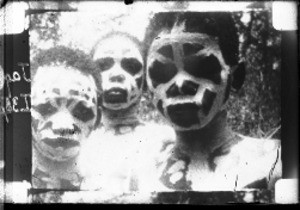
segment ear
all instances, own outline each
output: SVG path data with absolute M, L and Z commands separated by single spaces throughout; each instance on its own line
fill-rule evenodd
M 94 126 L 94 130 L 96 130 L 99 126 L 100 128 L 100 126 L 102 119 L 102 113 L 103 111 L 101 106 L 98 106 L 97 109 L 97 116 L 96 121 Z
M 233 70 L 232 75 L 232 81 L 231 85 L 234 90 L 234 91 L 238 91 L 242 86 L 244 82 L 245 78 L 245 67 L 244 62 L 240 62 Z
M 102 119 L 102 112 L 103 114 L 102 105 L 102 94 L 99 94 L 98 92 L 97 97 L 97 102 L 98 100 L 97 107 L 97 116 L 96 121 L 94 126 L 94 130 L 98 128 L 100 126 Z

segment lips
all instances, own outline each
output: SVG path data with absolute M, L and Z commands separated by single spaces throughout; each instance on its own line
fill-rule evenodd
M 128 95 L 127 91 L 121 88 L 112 88 L 104 92 L 103 97 L 104 97 L 104 101 L 107 103 L 113 103 L 111 104 L 118 103 L 123 103 L 127 101 L 127 95 Z
M 198 112 L 200 109 L 201 108 L 194 103 L 187 103 L 183 104 L 171 105 L 167 107 L 167 111 L 170 118 L 172 122 L 179 126 L 183 127 L 187 127 L 185 128 L 192 126 L 192 125 L 200 123 L 198 116 Z
M 78 146 L 81 144 L 77 141 L 72 139 L 64 138 L 57 138 L 53 139 L 48 138 L 41 140 L 46 144 L 56 149 L 56 148 L 61 147 L 65 149 L 67 149 Z

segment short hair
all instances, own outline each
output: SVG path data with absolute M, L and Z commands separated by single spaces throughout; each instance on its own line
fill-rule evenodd
M 144 64 L 145 58 L 145 53 L 146 53 L 144 45 L 138 38 L 126 32 L 120 31 L 110 31 L 99 38 L 96 42 L 91 51 L 91 56 L 93 57 L 97 49 L 98 45 L 102 42 L 115 36 L 119 36 L 127 38 L 134 43 L 139 50 L 142 56 Z
M 146 30 L 145 39 L 145 43 L 148 49 L 153 41 L 162 31 L 171 32 L 172 28 L 177 24 L 185 23 L 185 31 L 195 33 L 205 33 L 209 35 L 217 37 L 219 40 L 220 49 L 227 65 L 233 66 L 238 63 L 239 56 L 239 43 L 237 30 L 235 26 L 234 20 L 229 12 L 163 12 L 159 13 L 156 13 L 150 21 L 150 23 Z
M 90 55 L 88 55 L 82 51 L 78 49 L 74 49 L 64 46 L 57 46 L 44 50 L 39 50 L 39 51 L 31 63 L 31 72 L 32 78 L 33 78 L 38 68 L 42 66 L 46 66 L 54 64 L 63 64 L 78 70 L 82 73 L 86 75 L 92 75 L 95 80 L 98 91 L 101 91 L 101 84 L 100 86 L 101 78 L 96 74 L 95 69 L 96 71 L 96 66 L 92 60 Z

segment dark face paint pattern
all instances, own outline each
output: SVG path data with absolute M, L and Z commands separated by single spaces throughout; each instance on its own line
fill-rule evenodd
M 211 55 L 207 57 L 197 56 L 190 56 L 184 59 L 184 68 L 186 72 L 197 78 L 202 78 L 210 80 L 216 84 L 220 84 L 221 82 L 221 76 L 220 74 L 222 69 L 220 64 L 218 60 L 214 55 Z
M 92 109 L 87 107 L 82 103 L 84 102 L 80 102 L 73 108 L 72 113 L 72 115 L 79 120 L 83 122 L 86 122 L 92 119 L 95 115 Z M 43 104 L 39 104 L 38 106 L 33 106 L 34 109 L 38 112 L 44 117 L 46 117 L 50 116 L 58 111 L 58 109 L 49 102 Z M 56 104 L 59 106 L 62 103 L 60 102 Z M 67 108 L 70 104 L 72 103 L 67 103 Z M 72 99 L 67 102 L 72 101 L 73 101 L 73 99 Z M 56 100 L 57 103 L 60 100 Z M 61 98 L 56 98 L 59 99 L 63 99 Z
M 156 88 L 159 84 L 166 83 L 172 79 L 177 73 L 177 69 L 174 63 L 167 63 L 165 64 L 155 60 L 149 69 L 149 75 L 153 83 L 153 87 Z
M 198 106 L 194 103 L 187 103 L 183 104 L 171 105 L 167 107 L 167 111 L 169 115 L 172 122 L 173 122 L 179 126 L 184 127 L 189 127 L 195 124 L 196 124 L 200 123 L 200 119 L 198 117 L 198 111 L 202 111 L 205 116 L 207 116 L 213 104 L 214 100 L 216 97 L 216 93 L 214 93 L 208 90 L 205 90 L 204 95 L 202 101 L 202 105 Z
M 193 96 L 197 93 L 199 85 L 191 81 L 185 80 L 182 85 L 181 90 L 181 91 L 184 95 L 188 95 Z
M 47 102 L 47 103 L 36 105 L 38 106 L 33 106 L 33 108 L 39 112 L 42 116 L 46 117 L 51 115 L 57 111 L 57 108 L 53 106 L 50 102 Z
M 203 49 L 205 48 L 201 45 L 196 43 L 190 44 L 192 43 L 186 43 L 184 44 L 183 45 L 183 51 L 185 56 L 189 56 L 194 54 L 198 52 Z
M 182 95 L 182 96 L 186 95 L 193 96 L 197 93 L 199 85 L 191 81 L 185 80 L 182 85 L 181 89 L 179 89 L 179 88 L 175 83 L 171 85 L 169 89 L 168 89 L 166 93 L 168 99 L 169 98 L 176 97 Z
M 170 116 L 171 121 L 178 125 L 178 126 L 185 127 L 189 127 L 195 124 L 201 123 L 200 122 L 198 116 L 198 112 L 200 108 L 195 104 L 193 103 L 184 103 L 186 104 L 171 105 L 167 107 L 167 111 L 169 116 Z
M 143 79 L 142 77 L 142 76 L 135 79 L 137 84 L 137 87 L 140 89 L 141 88 Z
M 162 47 L 156 52 L 158 52 L 162 55 L 173 60 L 173 50 L 171 45 L 166 45 Z
M 185 71 L 192 76 L 203 79 L 207 79 L 220 86 L 222 80 L 221 75 L 222 67 L 217 57 L 212 54 L 208 56 L 200 55 L 194 55 L 203 49 L 205 47 L 196 43 L 185 43 L 182 45 L 185 58 L 183 58 L 184 71 Z M 203 95 L 201 106 L 196 105 L 196 103 L 187 103 L 183 104 L 169 105 L 166 110 L 172 122 L 173 122 L 179 126 L 188 128 L 189 127 L 200 123 L 201 117 L 199 120 L 199 111 L 206 116 L 208 115 L 212 107 L 217 94 L 207 89 L 206 89 Z M 176 65 L 172 63 L 163 63 L 157 60 L 155 60 L 149 68 L 148 72 L 154 88 L 161 84 L 165 84 L 175 77 L 178 71 Z M 166 92 L 166 98 L 174 98 L 180 96 L 195 96 L 197 93 L 200 85 L 190 80 L 185 80 L 179 88 L 175 82 L 170 86 Z M 156 51 L 167 58 L 173 59 L 173 50 L 171 45 L 165 45 Z M 164 112 L 162 100 L 159 100 L 157 104 L 158 109 L 164 116 Z M 226 90 L 226 95 L 228 95 L 228 90 Z M 225 102 L 227 97 L 229 96 L 225 96 Z
M 82 102 L 79 102 L 74 108 L 72 111 L 72 115 L 76 118 L 82 121 L 82 122 L 86 122 L 90 120 L 95 117 L 94 113 L 91 108 L 86 107 Z
M 164 116 L 165 116 L 162 104 L 162 100 L 159 100 L 157 104 L 158 111 Z
M 133 58 L 123 58 L 121 61 L 121 65 L 122 69 L 123 69 L 129 73 L 129 74 L 134 75 L 138 73 L 142 70 L 142 65 L 137 59 Z
M 99 71 L 104 71 L 109 69 L 112 68 L 113 64 L 114 66 L 114 59 L 110 57 L 105 57 L 107 58 L 101 58 L 97 60 L 96 59 L 96 63 L 97 67 L 101 70 Z
M 214 100 L 216 97 L 216 93 L 212 92 L 208 90 L 205 90 L 202 101 L 202 107 L 201 105 L 202 110 L 205 115 L 209 115 L 208 114 L 213 104 Z
M 181 92 L 180 94 L 179 89 L 178 87 L 174 82 L 169 88 L 166 93 L 167 98 L 171 98 L 181 95 Z
M 127 101 L 128 94 L 127 90 L 120 88 L 112 88 L 104 92 L 103 96 L 103 100 L 107 103 L 113 103 L 111 104 L 118 103 L 126 103 Z

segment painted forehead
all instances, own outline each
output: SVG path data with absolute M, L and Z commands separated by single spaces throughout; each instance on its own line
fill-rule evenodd
M 119 35 L 120 36 L 116 35 L 115 36 L 109 37 L 104 40 L 100 41 L 98 45 L 96 51 L 95 49 L 94 59 L 105 57 L 136 57 L 140 60 L 142 60 L 142 56 L 136 43 L 131 40 L 127 37 Z
M 211 71 L 209 69 L 217 70 L 214 66 L 219 68 L 220 70 L 223 69 L 228 70 L 229 68 L 225 62 L 218 43 L 218 38 L 213 36 L 208 35 L 204 33 L 195 33 L 185 32 L 181 26 L 175 28 L 170 32 L 162 31 L 153 42 L 150 48 L 149 54 L 147 60 L 149 70 L 153 72 L 153 68 L 158 69 L 172 69 L 174 73 L 183 68 L 190 73 L 195 76 L 201 77 L 201 72 Z M 201 67 L 202 71 L 197 70 Z
M 41 103 L 50 98 L 55 97 L 77 98 L 81 100 L 85 100 L 90 103 L 94 105 L 97 94 L 97 88 L 94 80 L 91 75 L 88 76 L 75 69 L 71 67 L 61 66 L 45 66 L 39 68 L 33 80 L 31 93 L 32 97 L 32 101 L 33 105 Z
M 226 65 L 225 64 L 219 45 L 218 37 L 211 36 L 204 33 L 195 33 L 185 32 L 181 29 L 174 29 L 169 33 L 162 31 L 153 42 L 150 48 L 150 54 L 148 58 L 148 62 L 151 62 L 156 56 L 154 52 L 157 52 L 163 55 L 162 51 L 166 52 L 170 56 L 166 56 L 172 59 L 174 56 L 174 48 L 177 48 L 178 53 L 181 57 L 185 56 L 201 54 L 208 55 L 213 54 L 218 57 L 222 64 Z
M 212 81 L 216 84 L 221 84 L 221 71 L 224 70 L 228 71 L 229 67 L 226 65 L 219 47 L 217 38 L 203 33 L 194 33 L 184 32 L 181 27 L 171 31 L 171 33 L 161 32 L 158 37 L 151 46 L 148 58 L 148 69 L 150 78 L 154 81 L 153 86 L 155 87 L 160 84 L 170 81 L 181 69 L 193 76 L 197 78 L 203 78 Z
M 154 41 L 155 44 L 152 45 L 152 48 L 156 46 L 157 45 L 162 45 L 166 43 L 175 43 L 179 42 L 184 43 L 200 43 L 204 45 L 205 46 L 212 46 L 217 47 L 218 45 L 218 38 L 204 33 L 197 33 L 185 32 L 181 30 L 180 31 L 178 30 L 174 31 L 174 30 L 170 33 L 163 31 L 160 33 Z

